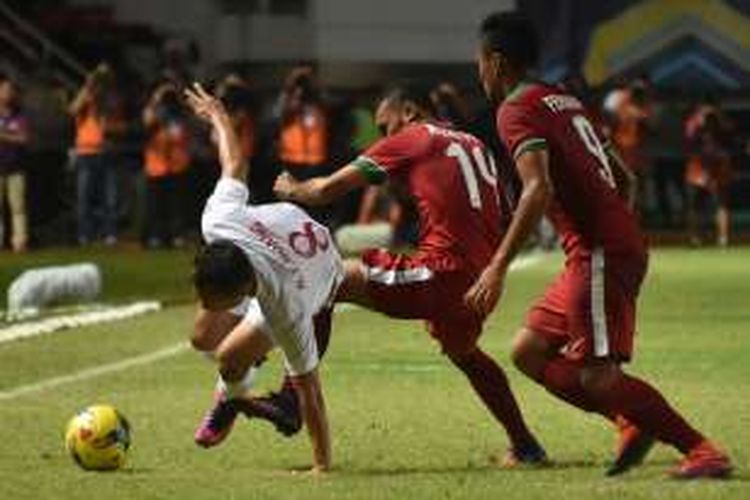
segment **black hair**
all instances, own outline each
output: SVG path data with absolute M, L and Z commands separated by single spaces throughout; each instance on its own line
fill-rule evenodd
M 482 22 L 480 28 L 480 38 L 485 47 L 494 52 L 500 53 L 515 67 L 519 69 L 528 69 L 535 66 L 539 57 L 539 48 L 537 35 L 533 25 L 527 17 L 517 12 L 498 12 L 487 16 Z
M 217 240 L 202 247 L 198 252 L 194 260 L 193 284 L 199 292 L 205 291 L 223 294 L 233 294 L 238 292 L 250 281 L 254 281 L 255 274 L 251 265 L 243 250 L 233 243 L 227 240 Z
M 430 87 L 412 82 L 402 82 L 391 87 L 384 93 L 384 99 L 391 103 L 400 105 L 409 102 L 432 115 L 436 112 L 430 95 Z
M 250 111 L 254 109 L 255 105 L 253 92 L 246 85 L 242 85 L 233 83 L 226 86 L 225 90 L 220 99 L 229 113 L 245 110 Z

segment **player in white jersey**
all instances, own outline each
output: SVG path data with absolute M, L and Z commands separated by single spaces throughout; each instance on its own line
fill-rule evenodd
M 246 374 L 262 361 L 274 346 L 280 347 L 285 359 L 285 365 L 300 402 L 302 418 L 310 434 L 313 450 L 313 472 L 326 471 L 330 466 L 330 440 L 324 402 L 317 368 L 319 357 L 315 331 L 316 327 L 329 327 L 330 308 L 337 288 L 343 277 L 342 263 L 327 229 L 317 223 L 301 209 L 289 203 L 277 203 L 259 206 L 248 205 L 248 190 L 245 184 L 249 167 L 240 153 L 239 144 L 229 119 L 221 103 L 198 84 L 186 91 L 187 101 L 197 115 L 211 124 L 217 134 L 222 175 L 205 207 L 202 220 L 202 230 L 206 244 L 196 256 L 193 279 L 201 304 L 197 319 L 193 345 L 201 351 L 213 351 L 224 386 L 223 397 L 217 402 L 225 413 L 244 412 L 251 401 L 247 396 Z

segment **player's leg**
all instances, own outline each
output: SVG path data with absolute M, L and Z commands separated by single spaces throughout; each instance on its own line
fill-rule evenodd
M 585 278 L 582 271 L 567 267 L 546 290 L 544 294 L 531 309 L 528 313 L 525 326 L 518 331 L 514 340 L 511 356 L 514 363 L 522 372 L 541 385 L 550 393 L 573 406 L 588 412 L 599 412 L 599 408 L 588 396 L 580 383 L 581 362 L 563 354 L 562 349 L 571 342 L 568 314 L 569 297 L 572 289 L 581 288 L 575 283 Z
M 702 477 L 724 477 L 732 471 L 728 458 L 682 417 L 666 400 L 659 391 L 642 379 L 624 373 L 615 361 L 598 361 L 587 364 L 581 372 L 581 382 L 589 394 L 612 412 L 623 416 L 639 428 L 663 442 L 673 446 L 686 455 L 685 459 L 674 472 L 674 476 L 683 478 Z
M 241 320 L 242 316 L 236 315 L 228 311 L 210 311 L 203 309 L 198 309 L 194 323 L 194 330 L 190 340 L 192 346 L 196 350 L 212 357 L 214 352 L 221 342 Z
M 248 381 L 247 373 L 253 373 L 254 368 L 261 362 L 274 345 L 265 330 L 265 323 L 243 320 L 222 340 L 215 352 L 215 357 L 219 366 L 222 388 L 219 396 L 196 432 L 195 440 L 198 445 L 208 448 L 220 444 L 228 435 L 232 428 L 238 412 L 242 411 L 242 402 L 247 401 Z
M 478 397 L 497 420 L 505 429 L 511 444 L 510 449 L 504 460 L 503 466 L 511 467 L 519 463 L 541 464 L 547 461 L 546 453 L 528 428 L 525 422 L 504 370 L 487 354 L 478 347 L 469 351 L 460 353 L 447 353 L 449 358 L 455 366 L 464 373 Z
M 218 362 L 218 349 L 230 335 L 239 335 L 234 331 L 241 325 L 244 313 L 248 324 L 259 323 L 263 320 L 259 310 L 251 304 L 249 311 L 208 311 L 200 308 L 196 316 L 194 330 L 191 340 L 192 346 L 212 361 Z M 214 401 L 211 407 L 206 413 L 196 429 L 194 436 L 196 444 L 203 447 L 211 447 L 217 445 L 223 441 L 231 430 L 237 413 L 227 402 L 229 400 L 227 384 L 220 372 L 214 393 Z M 256 366 L 250 365 L 243 375 L 240 385 L 243 393 L 249 391 L 255 377 Z M 224 346 L 225 350 L 231 343 Z
M 366 267 L 362 261 L 358 259 L 347 259 L 343 261 L 344 269 L 344 278 L 337 291 L 336 302 L 344 302 L 355 303 L 371 310 L 374 306 L 368 292 L 368 282 L 367 278 Z
M 229 400 L 244 397 L 247 392 L 247 388 L 242 382 L 247 372 L 263 360 L 265 356 L 273 347 L 273 343 L 268 334 L 264 331 L 266 327 L 264 323 L 242 320 L 220 344 L 215 353 L 219 368 L 219 372 L 226 388 L 226 395 Z
M 583 359 L 574 352 L 580 345 L 580 338 L 572 342 L 567 309 L 574 292 L 585 287 L 577 282 L 589 283 L 589 268 L 579 269 L 566 269 L 548 289 L 545 294 L 530 311 L 526 326 L 519 331 L 514 342 L 512 357 L 515 364 L 521 371 L 544 387 L 550 393 L 563 401 L 584 411 L 598 413 L 614 423 L 618 430 L 618 440 L 615 460 L 608 473 L 612 475 L 622 473 L 641 462 L 653 445 L 654 439 L 621 416 L 611 413 L 587 393 L 581 382 L 581 371 L 584 365 Z
M 696 477 L 723 476 L 732 471 L 728 458 L 708 441 L 677 412 L 654 387 L 643 380 L 623 372 L 619 364 L 631 358 L 635 328 L 636 301 L 639 288 L 646 271 L 646 259 L 629 259 L 624 261 L 605 256 L 600 250 L 592 253 L 590 268 L 581 270 L 588 283 L 571 291 L 571 310 L 579 313 L 571 315 L 571 330 L 578 340 L 585 363 L 581 373 L 581 383 L 586 391 L 607 414 L 622 416 L 647 435 L 673 446 L 685 454 L 686 458 L 675 473 L 679 477 Z
M 301 430 L 302 424 L 298 394 L 292 379 L 289 375 L 285 374 L 279 391 L 269 393 L 264 396 L 249 398 L 241 408 L 245 415 L 267 420 L 273 424 L 278 432 L 287 437 L 294 435 Z M 316 341 L 318 356 L 322 360 L 328 348 L 332 324 L 332 308 L 324 308 L 313 319 L 313 324 Z
M 560 399 L 584 411 L 602 413 L 597 405 L 588 395 L 580 382 L 580 371 L 583 366 L 581 362 L 569 358 L 560 353 L 560 347 L 556 340 L 552 340 L 551 334 L 544 334 L 524 326 L 516 335 L 511 355 L 513 361 L 516 367 L 527 376 L 541 385 L 549 392 Z
M 717 245 L 721 247 L 725 247 L 729 244 L 731 224 L 731 216 L 728 190 L 726 186 L 719 186 L 714 196 L 716 205 L 715 220 L 717 240 Z
M 546 453 L 527 426 L 505 373 L 498 363 L 478 346 L 477 342 L 482 332 L 482 320 L 464 305 L 462 298 L 474 278 L 469 273 L 451 272 L 438 273 L 428 289 L 425 302 L 435 304 L 435 310 L 427 317 L 431 336 L 440 343 L 443 351 L 457 368 L 466 376 L 473 390 L 485 406 L 505 429 L 510 442 L 510 449 L 505 458 L 503 466 L 512 466 L 522 463 L 538 464 L 546 462 Z

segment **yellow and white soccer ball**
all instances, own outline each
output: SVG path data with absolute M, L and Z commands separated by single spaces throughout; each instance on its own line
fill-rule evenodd
M 94 405 L 79 411 L 68 423 L 65 435 L 65 443 L 67 451 L 79 466 L 87 470 L 112 470 L 121 468 L 125 462 L 131 439 L 130 426 L 126 418 L 110 405 Z

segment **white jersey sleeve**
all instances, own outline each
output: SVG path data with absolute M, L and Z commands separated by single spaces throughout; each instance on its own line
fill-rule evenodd
M 244 183 L 229 177 L 222 177 L 217 183 L 214 191 L 207 201 L 202 216 L 201 227 L 204 239 L 208 242 L 225 237 L 226 230 L 221 230 L 229 224 L 241 218 L 240 212 L 246 207 L 249 197 L 249 192 Z

